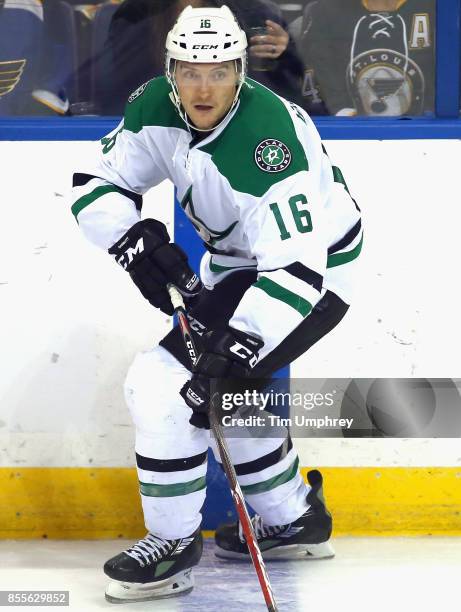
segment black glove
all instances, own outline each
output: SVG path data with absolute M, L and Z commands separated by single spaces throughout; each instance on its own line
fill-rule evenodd
M 261 340 L 241 331 L 229 327 L 224 330 L 209 331 L 203 338 L 205 348 L 197 360 L 192 378 L 181 387 L 180 394 L 193 412 L 189 422 L 197 427 L 209 428 L 208 412 L 210 407 L 210 379 L 217 378 L 234 378 L 243 379 L 249 377 L 252 369 L 256 364 L 259 351 L 264 344 Z
M 124 269 L 128 271 L 132 279 L 143 295 L 153 306 L 161 309 L 165 314 L 172 315 L 174 311 L 167 288 L 167 284 L 172 283 L 185 298 L 186 303 L 199 294 L 203 286 L 199 278 L 189 266 L 187 256 L 179 246 L 170 242 L 169 234 L 164 224 L 154 219 L 145 219 L 135 224 L 108 251 Z

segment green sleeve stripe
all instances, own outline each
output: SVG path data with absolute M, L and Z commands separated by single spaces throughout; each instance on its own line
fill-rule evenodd
M 203 489 L 206 487 L 206 477 L 204 476 L 191 481 L 183 483 L 165 484 L 155 484 L 139 482 L 140 486 L 140 494 L 151 497 L 170 497 L 186 495 Z
M 90 193 L 80 198 L 72 205 L 71 210 L 73 215 L 77 218 L 77 215 L 85 208 L 92 203 L 97 199 L 106 194 L 112 192 L 120 192 L 116 187 L 111 185 L 101 186 L 97 187 Z
M 333 177 L 335 182 L 342 184 L 345 188 L 347 192 L 350 196 L 350 193 L 342 172 L 339 167 L 335 166 L 332 166 Z
M 211 260 L 210 259 L 209 267 L 212 272 L 216 273 L 239 269 L 256 269 L 256 264 L 253 266 L 250 265 L 246 266 L 231 266 L 231 267 L 219 265 L 220 264 L 216 264 Z
M 265 481 L 257 483 L 251 485 L 241 486 L 242 491 L 244 495 L 253 495 L 269 491 L 289 481 L 295 477 L 298 471 L 299 461 L 298 456 L 295 460 L 284 472 Z
M 285 288 L 266 277 L 262 276 L 253 286 L 262 290 L 268 295 L 285 303 L 297 311 L 304 317 L 310 313 L 313 307 L 307 300 Z
M 350 251 L 342 253 L 338 253 L 328 256 L 327 263 L 327 268 L 335 267 L 349 262 L 357 258 L 362 250 L 363 240 L 363 233 L 361 239 L 355 248 Z

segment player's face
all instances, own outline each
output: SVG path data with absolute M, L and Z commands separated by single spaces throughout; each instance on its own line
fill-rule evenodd
M 233 102 L 237 85 L 237 77 L 234 60 L 220 63 L 195 64 L 178 61 L 176 68 L 175 76 L 181 102 L 187 114 L 195 126 L 204 130 L 211 129 L 219 123 L 229 110 Z

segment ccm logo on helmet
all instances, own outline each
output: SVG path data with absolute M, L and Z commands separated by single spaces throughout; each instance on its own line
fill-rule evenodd
M 205 50 L 210 49 L 218 49 L 218 45 L 202 45 L 196 44 L 191 48 L 196 49 L 201 49 Z

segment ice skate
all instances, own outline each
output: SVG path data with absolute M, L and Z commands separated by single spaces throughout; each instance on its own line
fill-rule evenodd
M 168 540 L 149 534 L 132 547 L 110 559 L 104 565 L 104 573 L 112 579 L 107 588 L 105 594 L 106 600 L 112 603 L 119 603 L 143 601 L 161 598 L 172 597 L 190 592 L 194 585 L 192 571 L 192 567 L 198 564 L 201 557 L 203 544 L 200 528 L 189 537 L 172 540 Z
M 334 550 L 329 541 L 332 529 L 332 521 L 331 516 L 325 506 L 322 490 L 322 475 L 316 470 L 308 472 L 308 481 L 312 488 L 306 498 L 310 506 L 302 516 L 290 524 L 275 526 L 265 525 L 261 517 L 256 514 L 252 519 L 253 527 L 264 559 L 316 559 L 334 557 Z M 240 521 L 233 524 L 223 525 L 217 529 L 215 537 L 216 548 L 215 555 L 222 558 L 241 559 L 250 558 Z

